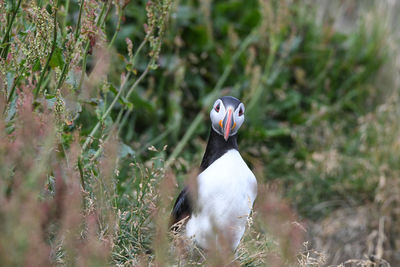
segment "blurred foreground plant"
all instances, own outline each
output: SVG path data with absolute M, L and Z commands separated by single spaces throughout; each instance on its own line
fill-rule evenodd
M 151 69 L 156 68 L 164 32 L 166 28 L 172 1 L 149 2 L 148 12 L 150 28 L 146 28 L 146 34 L 134 57 L 130 46 L 130 57 L 119 59 L 126 68 L 122 73 L 119 91 L 108 78 L 111 49 L 107 47 L 107 39 L 104 31 L 107 21 L 113 18 L 109 12 L 115 7 L 120 23 L 127 3 L 109 1 L 83 0 L 76 3 L 68 1 L 0 2 L 1 39 L 0 62 L 1 133 L 0 148 L 0 215 L 2 219 L 0 237 L 0 265 L 23 265 L 42 266 L 56 263 L 68 265 L 90 266 L 109 265 L 112 260 L 111 253 L 118 243 L 114 243 L 118 227 L 124 221 L 118 214 L 119 206 L 114 177 L 118 175 L 118 160 L 132 154 L 127 145 L 119 144 L 112 131 L 120 122 L 124 111 L 129 113 L 133 106 L 127 99 Z M 75 123 L 81 111 L 92 104 L 96 107 L 97 122 L 81 147 L 80 126 Z M 136 80 L 136 58 L 142 51 L 150 54 L 147 66 Z M 110 115 L 117 102 L 121 105 L 120 114 L 115 120 Z M 143 50 L 148 41 L 151 45 L 148 50 Z M 77 20 L 75 25 L 71 20 L 75 15 Z M 110 43 L 118 36 L 116 32 Z

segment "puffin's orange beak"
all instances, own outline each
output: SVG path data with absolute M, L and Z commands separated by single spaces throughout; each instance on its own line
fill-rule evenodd
M 228 113 L 225 117 L 223 123 L 224 137 L 225 141 L 227 141 L 229 137 L 230 131 L 233 124 L 232 109 L 230 108 L 228 108 Z

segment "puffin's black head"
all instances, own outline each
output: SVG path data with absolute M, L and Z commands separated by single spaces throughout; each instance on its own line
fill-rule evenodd
M 237 99 L 231 96 L 225 96 L 216 100 L 210 113 L 210 116 L 213 130 L 224 137 L 225 141 L 227 141 L 229 137 L 236 134 L 238 130 L 241 126 L 244 120 L 244 113 L 245 109 L 243 104 Z

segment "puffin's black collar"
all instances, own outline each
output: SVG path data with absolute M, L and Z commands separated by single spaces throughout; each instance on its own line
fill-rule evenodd
M 224 140 L 223 136 L 214 131 L 211 126 L 211 129 L 210 134 L 207 146 L 200 166 L 200 170 L 201 172 L 208 168 L 212 163 L 223 155 L 228 151 L 232 149 L 234 149 L 238 150 L 237 139 L 237 134 L 234 135 L 229 137 L 227 141 Z

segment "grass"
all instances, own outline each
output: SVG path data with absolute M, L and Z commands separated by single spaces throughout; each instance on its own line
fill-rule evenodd
M 388 2 L 369 4 L 296 2 L 292 1 L 176 1 L 164 0 L 150 1 L 68 0 L 0 1 L 0 265 L 68 265 L 97 266 L 176 265 L 313 266 L 361 264 L 398 263 L 398 189 L 399 85 L 395 74 L 399 55 L 394 15 L 398 7 Z M 201 159 L 209 129 L 207 117 L 211 103 L 220 95 L 232 95 L 241 99 L 246 107 L 246 122 L 239 136 L 240 152 L 257 176 L 260 188 L 255 210 L 244 238 L 236 254 L 211 252 L 206 256 L 179 236 L 172 236 L 167 227 L 172 203 L 183 183 L 192 176 Z M 339 251 L 341 231 L 331 232 L 335 225 L 347 225 L 349 216 L 344 210 L 350 209 L 358 219 L 363 207 L 371 211 L 365 232 L 353 245 L 371 258 Z

